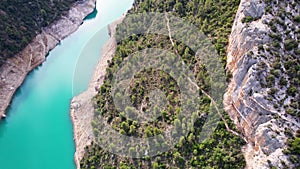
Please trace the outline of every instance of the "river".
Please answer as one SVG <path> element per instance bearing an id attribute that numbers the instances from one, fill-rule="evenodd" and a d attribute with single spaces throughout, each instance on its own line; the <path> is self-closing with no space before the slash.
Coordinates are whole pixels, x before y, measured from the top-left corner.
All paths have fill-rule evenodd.
<path id="1" fill-rule="evenodd" d="M 6 119 L 0 122 L 0 169 L 75 169 L 74 159 L 75 145 L 73 139 L 73 131 L 69 113 L 69 105 L 72 97 L 87 88 L 88 83 L 101 52 L 101 47 L 109 38 L 106 26 L 118 18 L 132 6 L 133 0 L 97 0 L 97 7 L 95 11 L 86 18 L 84 22 L 77 31 L 65 39 L 54 49 L 49 54 L 45 62 L 29 74 L 23 84 L 16 93 L 8 110 Z M 87 59 L 79 65 L 84 66 L 84 74 L 79 76 L 81 80 L 77 84 L 75 89 L 72 84 L 76 63 L 83 50 L 86 51 L 87 46 L 89 53 L 83 55 Z M 95 33 L 98 38 L 92 38 Z"/>

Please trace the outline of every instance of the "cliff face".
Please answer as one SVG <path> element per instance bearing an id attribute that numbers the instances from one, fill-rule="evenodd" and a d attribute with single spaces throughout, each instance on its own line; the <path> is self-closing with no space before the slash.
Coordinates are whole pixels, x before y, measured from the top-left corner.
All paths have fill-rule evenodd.
<path id="1" fill-rule="evenodd" d="M 48 27 L 44 28 L 41 34 L 37 35 L 34 39 L 28 46 L 24 48 L 22 52 L 11 58 L 7 59 L 7 60 L 0 69 L 0 115 L 3 115 L 8 107 L 13 96 L 18 87 L 22 84 L 27 74 L 36 67 L 42 63 L 45 59 L 48 52 L 52 49 L 63 39 L 72 33 L 77 30 L 80 25 L 85 17 L 94 10 L 96 0 L 84 0 L 73 5 L 73 7 L 63 16 L 58 20 L 53 23 Z"/>
<path id="2" fill-rule="evenodd" d="M 294 107 L 295 112 L 299 111 L 299 86 L 293 82 L 295 75 L 291 74 L 286 64 L 291 59 L 297 67 L 300 58 L 297 52 L 299 45 L 299 23 L 294 22 L 296 16 L 299 16 L 299 1 L 284 1 L 250 0 L 241 0 L 230 37 L 229 41 L 227 61 L 227 68 L 232 74 L 232 80 L 229 85 L 224 101 L 225 109 L 240 130 L 248 141 L 248 145 L 243 149 L 248 168 L 269 168 L 273 166 L 280 168 L 293 168 L 294 166 L 289 159 L 288 155 L 283 154 L 283 150 L 287 147 L 286 142 L 290 134 L 294 134 L 300 127 L 299 118 L 287 111 L 292 104 L 297 104 Z M 295 41 L 294 49 L 287 49 L 287 41 Z M 288 90 L 293 87 L 298 92 L 292 93 Z"/>

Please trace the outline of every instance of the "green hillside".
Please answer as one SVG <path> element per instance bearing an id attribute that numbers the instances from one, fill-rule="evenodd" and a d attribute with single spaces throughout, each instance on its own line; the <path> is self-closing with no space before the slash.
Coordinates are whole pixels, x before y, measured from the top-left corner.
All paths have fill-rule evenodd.
<path id="1" fill-rule="evenodd" d="M 20 0 L 1 0 L 0 3 L 0 61 L 0 65 L 2 65 L 6 58 L 13 56 L 17 53 L 21 51 L 37 34 L 41 32 L 41 28 L 47 26 L 52 22 L 57 19 L 65 12 L 69 9 L 72 4 L 78 0 Z"/>
<path id="2" fill-rule="evenodd" d="M 211 137 L 199 143 L 199 134 L 209 112 L 211 100 L 203 93 L 205 92 L 210 93 L 211 82 L 204 65 L 200 64 L 195 58 L 195 53 L 183 43 L 175 40 L 175 46 L 171 44 L 169 37 L 155 34 L 148 34 L 146 35 L 134 35 L 124 39 L 118 44 L 117 49 L 112 61 L 109 65 L 104 83 L 100 88 L 98 95 L 94 98 L 95 108 L 95 119 L 92 123 L 96 137 L 101 131 L 101 126 L 99 118 L 103 117 L 112 128 L 124 135 L 136 137 L 149 137 L 157 135 L 163 132 L 168 124 L 172 124 L 179 128 L 185 128 L 184 123 L 185 120 L 178 113 L 178 108 L 180 105 L 178 87 L 175 81 L 166 74 L 160 71 L 154 70 L 146 70 L 136 75 L 134 81 L 130 83 L 131 101 L 135 108 L 140 107 L 146 95 L 151 89 L 158 88 L 166 94 L 168 100 L 166 106 L 168 110 L 160 112 L 163 116 L 152 122 L 145 124 L 140 124 L 124 117 L 122 112 L 118 112 L 113 103 L 111 95 L 112 76 L 117 70 L 117 68 L 127 56 L 138 50 L 149 48 L 158 48 L 178 53 L 193 72 L 200 90 L 200 102 L 199 110 L 194 115 L 197 119 L 191 131 L 185 137 L 181 138 L 178 144 L 171 150 L 154 157 L 148 157 L 141 159 L 133 159 L 114 155 L 106 151 L 95 143 L 86 148 L 86 152 L 81 164 L 81 168 L 85 169 L 98 168 L 205 168 L 245 168 L 245 161 L 241 151 L 244 141 L 239 137 L 233 134 L 226 129 L 224 120 L 220 122 Z M 231 31 L 231 27 L 239 4 L 239 0 L 166 0 L 136 0 L 133 9 L 128 13 L 151 12 L 171 12 L 175 15 L 187 20 L 195 25 L 210 38 L 219 54 L 224 67 L 226 58 L 226 47 L 228 43 L 228 37 Z M 225 113 L 222 112 L 225 119 L 230 128 L 234 130 L 234 126 Z M 134 154 L 136 149 L 132 147 L 130 152 Z M 116 31 L 122 31 L 122 24 Z M 163 143 L 154 146 L 163 146 Z"/>

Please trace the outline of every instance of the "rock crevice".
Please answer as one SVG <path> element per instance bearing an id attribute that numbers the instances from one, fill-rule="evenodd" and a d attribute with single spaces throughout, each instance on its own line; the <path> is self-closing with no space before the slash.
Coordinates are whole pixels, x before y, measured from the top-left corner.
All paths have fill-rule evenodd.
<path id="1" fill-rule="evenodd" d="M 270 72 L 274 71 L 274 61 L 283 56 L 289 53 L 282 48 L 282 45 L 278 47 L 281 52 L 277 54 L 273 49 L 272 45 L 274 41 L 271 36 L 274 27 L 270 26 L 270 22 L 277 20 L 278 15 L 274 15 L 277 11 L 276 5 L 270 6 L 269 2 L 260 0 L 241 0 L 241 2 L 233 25 L 232 32 L 229 39 L 229 45 L 227 49 L 227 70 L 232 73 L 232 78 L 224 98 L 224 106 L 226 111 L 239 129 L 249 142 L 243 149 L 248 168 L 270 168 L 274 166 L 278 168 L 293 168 L 294 164 L 290 161 L 288 155 L 284 154 L 284 151 L 287 147 L 286 143 L 288 138 L 285 133 L 287 128 L 294 133 L 299 129 L 299 123 L 296 118 L 287 114 L 283 105 L 275 105 L 274 100 L 270 99 L 270 90 L 279 91 L 283 91 L 285 87 L 280 88 L 275 84 L 267 83 Z M 281 3 L 293 3 L 291 2 L 270 2 L 276 4 Z M 282 31 L 277 34 L 283 34 L 286 32 Z M 289 26 L 294 26 L 292 22 Z M 300 4 L 296 4 L 296 8 Z M 290 10 L 291 13 L 296 14 Z"/>

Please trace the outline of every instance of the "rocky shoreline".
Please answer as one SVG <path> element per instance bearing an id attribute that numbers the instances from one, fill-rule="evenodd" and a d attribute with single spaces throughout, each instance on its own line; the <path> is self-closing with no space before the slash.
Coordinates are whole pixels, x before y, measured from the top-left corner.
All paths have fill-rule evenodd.
<path id="1" fill-rule="evenodd" d="M 49 51 L 56 47 L 59 43 L 62 40 L 77 30 L 82 23 L 84 18 L 94 10 L 96 4 L 96 0 L 84 0 L 74 4 L 67 13 L 58 20 L 53 23 L 47 27 L 42 29 L 42 32 L 35 37 L 32 42 L 25 47 L 22 51 L 15 56 L 6 60 L 6 61 L 0 68 L 0 117 L 5 117 L 6 110 L 9 106 L 16 90 L 21 86 L 27 75 L 31 71 L 38 66 L 44 62 Z"/>
<path id="2" fill-rule="evenodd" d="M 87 90 L 79 95 L 73 98 L 71 102 L 70 113 L 71 119 L 73 123 L 74 140 L 76 145 L 76 151 L 74 157 L 75 162 L 78 169 L 80 168 L 80 161 L 83 157 L 85 151 L 85 147 L 91 144 L 93 140 L 93 130 L 91 124 L 93 117 L 94 113 L 94 109 L 92 103 L 92 99 L 97 93 L 96 88 L 102 85 L 106 73 L 106 69 L 108 66 L 108 61 L 111 60 L 115 52 L 117 44 L 115 37 L 116 28 L 119 23 L 121 23 L 125 16 L 125 13 L 123 16 L 108 26 L 110 37 L 108 41 L 103 47 L 101 56 L 96 67 L 93 75 L 91 79 Z"/>

